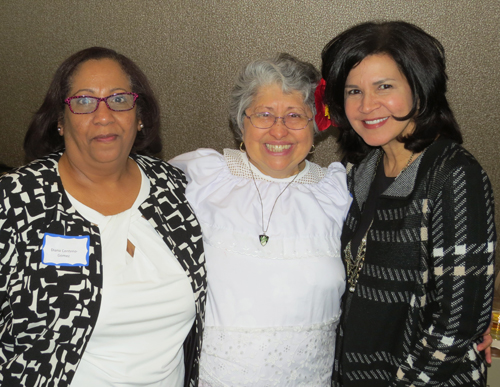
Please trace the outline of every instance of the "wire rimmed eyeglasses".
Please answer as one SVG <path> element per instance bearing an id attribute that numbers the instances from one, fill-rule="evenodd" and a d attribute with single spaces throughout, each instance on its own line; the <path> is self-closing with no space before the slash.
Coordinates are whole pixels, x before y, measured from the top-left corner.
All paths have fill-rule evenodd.
<path id="1" fill-rule="evenodd" d="M 278 119 L 281 119 L 284 126 L 291 130 L 301 130 L 307 127 L 307 125 L 314 119 L 298 113 L 290 113 L 282 117 L 276 116 L 271 113 L 267 112 L 261 112 L 248 115 L 244 112 L 244 116 L 248 118 L 254 127 L 261 129 L 268 129 L 275 125 Z"/>
<path id="2" fill-rule="evenodd" d="M 105 102 L 106 106 L 111 110 L 116 112 L 132 110 L 134 107 L 139 94 L 131 92 L 125 92 L 123 93 L 116 93 L 106 97 L 97 97 L 81 95 L 77 96 L 73 96 L 66 99 L 64 101 L 68 106 L 71 112 L 75 114 L 89 114 L 95 112 L 98 108 L 101 101 Z"/>

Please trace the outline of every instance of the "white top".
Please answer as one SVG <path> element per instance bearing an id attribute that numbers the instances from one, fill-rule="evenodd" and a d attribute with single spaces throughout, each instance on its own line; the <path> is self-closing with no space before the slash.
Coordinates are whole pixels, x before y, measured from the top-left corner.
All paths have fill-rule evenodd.
<path id="1" fill-rule="evenodd" d="M 86 206 L 68 194 L 69 199 L 78 212 L 88 220 L 98 225 L 102 242 L 103 280 L 102 301 L 96 326 L 71 383 L 71 387 L 153 386 L 158 387 L 184 386 L 184 364 L 183 343 L 191 328 L 195 318 L 195 306 L 194 297 L 190 283 L 180 264 L 150 223 L 141 214 L 137 207 L 149 196 L 150 181 L 141 169 L 142 181 L 140 192 L 133 206 L 128 210 L 113 216 L 105 216 Z M 126 250 L 127 238 L 135 247 L 134 257 L 130 256 Z"/>
<path id="2" fill-rule="evenodd" d="M 189 182 L 186 194 L 202 226 L 208 279 L 208 289 L 205 332 L 201 359 L 200 386 L 329 386 L 333 364 L 336 326 L 340 315 L 340 300 L 345 288 L 345 275 L 340 256 L 340 234 L 351 200 L 347 190 L 345 168 L 339 163 L 333 163 L 326 169 L 309 162 L 276 202 L 279 194 L 293 178 L 275 179 L 265 175 L 252 165 L 255 180 L 263 200 L 265 229 L 275 203 L 267 234 L 270 238 L 266 246 L 261 246 L 259 236 L 262 232 L 262 208 L 246 155 L 240 151 L 226 149 L 223 156 L 212 149 L 200 149 L 177 157 L 169 162 L 185 171 Z"/>

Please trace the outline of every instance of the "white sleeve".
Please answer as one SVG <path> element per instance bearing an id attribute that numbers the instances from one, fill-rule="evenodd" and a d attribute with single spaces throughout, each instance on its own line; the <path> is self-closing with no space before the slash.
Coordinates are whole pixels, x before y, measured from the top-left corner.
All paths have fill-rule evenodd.
<path id="1" fill-rule="evenodd" d="M 347 177 L 345 167 L 339 162 L 332 162 L 329 166 L 325 177 L 320 185 L 320 189 L 328 196 L 334 199 L 334 205 L 339 213 L 343 215 L 339 224 L 340 228 L 342 228 L 353 199 L 347 188 Z"/>
<path id="2" fill-rule="evenodd" d="M 188 184 L 186 191 L 186 197 L 196 211 L 199 204 L 212 190 L 216 189 L 219 176 L 224 169 L 227 169 L 224 156 L 212 149 L 206 148 L 200 148 L 200 149 L 177 156 L 169 161 L 170 164 L 182 170 L 186 176 Z"/>
<path id="3" fill-rule="evenodd" d="M 224 158 L 221 154 L 214 150 L 209 148 L 200 148 L 195 151 L 190 152 L 179 155 L 168 161 L 172 165 L 182 170 L 186 175 L 188 183 L 201 184 L 207 184 L 215 179 L 224 164 Z"/>

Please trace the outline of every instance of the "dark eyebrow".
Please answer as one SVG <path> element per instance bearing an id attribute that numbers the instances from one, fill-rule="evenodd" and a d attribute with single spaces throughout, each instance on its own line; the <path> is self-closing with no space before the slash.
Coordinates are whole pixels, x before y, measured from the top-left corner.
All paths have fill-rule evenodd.
<path id="1" fill-rule="evenodd" d="M 383 79 L 373 83 L 373 85 L 379 85 L 384 83 L 388 81 L 395 81 L 395 79 L 390 78 L 387 78 Z"/>
<path id="2" fill-rule="evenodd" d="M 83 92 L 87 92 L 92 93 L 96 92 L 92 89 L 80 89 L 76 91 L 72 96 L 75 96 L 80 94 Z M 127 92 L 127 90 L 123 88 L 119 87 L 118 88 L 114 88 L 110 90 L 111 94 L 115 94 L 117 92 Z"/>
<path id="3" fill-rule="evenodd" d="M 80 89 L 76 91 L 72 96 L 75 96 L 81 94 L 81 93 L 86 91 L 87 92 L 93 93 L 93 90 L 91 89 Z"/>
<path id="4" fill-rule="evenodd" d="M 377 86 L 384 83 L 388 81 L 396 81 L 395 79 L 391 78 L 386 78 L 382 79 L 373 83 L 373 85 Z M 356 85 L 350 85 L 346 84 L 344 88 L 358 88 L 358 86 Z"/>

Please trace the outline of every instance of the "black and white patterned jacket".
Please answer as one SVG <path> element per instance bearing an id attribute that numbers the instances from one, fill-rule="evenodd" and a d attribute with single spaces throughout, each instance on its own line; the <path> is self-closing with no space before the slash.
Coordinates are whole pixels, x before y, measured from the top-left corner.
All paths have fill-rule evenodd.
<path id="1" fill-rule="evenodd" d="M 70 384 L 97 320 L 101 299 L 103 273 L 99 231 L 97 226 L 89 222 L 76 212 L 66 195 L 56 168 L 60 154 L 53 154 L 16 170 L 0 178 L 0 386 L 66 386 Z M 201 230 L 197 220 L 184 195 L 186 180 L 181 171 L 163 161 L 149 157 L 131 155 L 150 180 L 151 186 L 149 198 L 140 205 L 141 214 L 151 223 L 183 267 L 192 286 L 196 304 L 196 319 L 184 345 L 186 375 L 185 386 L 196 386 L 198 381 L 198 364 L 201 346 L 206 294 L 206 280 Z M 72 236 L 90 236 L 89 266 L 47 266 L 41 262 L 41 250 L 44 233 Z"/>
<path id="2" fill-rule="evenodd" d="M 333 386 L 379 387 L 396 386 L 486 386 L 484 355 L 477 352 L 476 346 L 490 322 L 493 293 L 494 255 L 496 240 L 493 193 L 489 179 L 477 161 L 461 146 L 449 140 L 442 139 L 434 142 L 390 185 L 380 197 L 367 239 L 365 262 L 353 294 L 346 290 L 337 344 Z M 343 250 L 356 231 L 377 165 L 382 150 L 373 150 L 358 166 L 348 165 L 348 187 L 354 199 L 342 233 Z"/>

